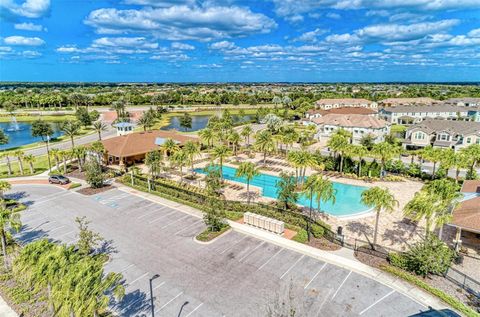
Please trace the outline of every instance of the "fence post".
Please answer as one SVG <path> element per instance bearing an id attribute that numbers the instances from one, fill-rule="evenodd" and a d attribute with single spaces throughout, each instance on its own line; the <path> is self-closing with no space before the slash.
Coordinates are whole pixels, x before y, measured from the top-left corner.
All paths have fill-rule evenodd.
<path id="1" fill-rule="evenodd" d="M 130 172 L 131 180 L 131 185 L 134 186 L 134 180 L 133 171 Z"/>
<path id="2" fill-rule="evenodd" d="M 463 286 L 462 284 L 463 287 L 461 288 L 466 289 L 465 287 L 466 281 L 466 276 L 467 278 L 466 274 L 463 274 L 464 276 Z"/>
<path id="3" fill-rule="evenodd" d="M 147 178 L 148 188 L 149 193 L 151 190 L 151 185 L 150 178 Z"/>

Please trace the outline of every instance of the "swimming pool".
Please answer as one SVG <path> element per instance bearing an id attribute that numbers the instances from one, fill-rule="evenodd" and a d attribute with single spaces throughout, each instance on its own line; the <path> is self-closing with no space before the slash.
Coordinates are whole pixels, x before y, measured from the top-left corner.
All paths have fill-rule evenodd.
<path id="1" fill-rule="evenodd" d="M 353 216 L 368 212 L 370 208 L 361 203 L 361 193 L 368 188 L 365 187 L 357 186 L 333 182 L 333 186 L 337 190 L 336 197 L 336 204 L 321 202 L 321 209 L 331 215 L 339 217 Z M 280 179 L 279 177 L 266 174 L 261 174 L 254 177 L 250 184 L 250 185 L 262 188 L 262 192 L 263 196 L 276 199 L 277 197 L 277 191 L 276 184 Z M 244 183 L 246 184 L 246 179 L 243 177 L 240 178 L 235 176 L 236 169 L 228 166 L 223 166 L 223 176 L 225 179 Z M 298 204 L 309 207 L 310 201 L 306 196 L 302 195 L 299 198 Z M 195 169 L 199 173 L 205 174 L 204 169 Z M 318 208 L 314 198 L 313 204 L 313 208 Z"/>

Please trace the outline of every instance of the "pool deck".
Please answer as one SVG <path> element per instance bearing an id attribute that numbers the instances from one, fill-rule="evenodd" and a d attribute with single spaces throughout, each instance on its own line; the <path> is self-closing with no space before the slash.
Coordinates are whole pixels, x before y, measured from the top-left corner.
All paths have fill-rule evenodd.
<path id="1" fill-rule="evenodd" d="M 338 177 L 330 177 L 331 181 L 339 183 L 367 187 L 378 186 L 389 189 L 400 203 L 392 213 L 382 213 L 379 222 L 379 231 L 378 240 L 379 244 L 398 250 L 405 250 L 407 245 L 419 240 L 424 236 L 424 224 L 422 221 L 416 226 L 408 222 L 404 221 L 403 208 L 423 186 L 421 182 L 406 180 L 403 182 L 389 182 L 381 181 L 370 183 L 360 180 Z M 342 226 L 347 239 L 352 240 L 357 239 L 366 241 L 372 239 L 373 235 L 375 216 L 374 211 L 348 217 L 337 217 L 327 214 L 322 214 L 319 218 L 331 225 L 334 230 L 339 226 Z M 246 184 L 227 180 L 226 182 L 243 187 L 243 190 L 237 190 L 227 187 L 224 192 L 226 199 L 237 200 L 246 200 Z M 261 188 L 251 185 L 250 186 L 252 201 L 270 203 L 276 199 L 262 196 Z M 260 153 L 249 159 L 246 155 L 238 155 L 238 161 L 241 162 L 247 161 L 257 163 L 262 161 L 263 157 Z M 273 167 L 280 167 L 283 172 L 295 172 L 295 169 L 288 166 L 267 165 Z M 279 177 L 279 172 L 261 169 L 261 173 Z M 195 168 L 201 168 L 206 166 L 210 163 L 207 161 L 195 165 Z M 318 172 L 308 167 L 306 174 L 308 176 Z M 239 166 L 228 162 L 223 165 L 235 168 Z M 267 159 L 281 162 L 281 159 L 269 157 Z"/>

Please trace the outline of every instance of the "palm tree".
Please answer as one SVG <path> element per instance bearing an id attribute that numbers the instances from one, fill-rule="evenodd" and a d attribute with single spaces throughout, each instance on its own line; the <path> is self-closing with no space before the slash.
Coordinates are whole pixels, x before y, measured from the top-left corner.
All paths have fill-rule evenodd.
<path id="1" fill-rule="evenodd" d="M 51 149 L 49 155 L 55 160 L 56 170 L 58 173 L 60 169 L 59 165 L 60 159 L 60 150 L 55 148 L 53 149 Z"/>
<path id="2" fill-rule="evenodd" d="M 220 172 L 221 176 L 221 180 L 223 183 L 223 165 L 224 159 L 230 156 L 231 155 L 231 151 L 230 150 L 227 146 L 223 145 L 218 145 L 220 146 L 216 146 L 213 150 L 212 157 L 214 160 L 217 159 L 219 160 Z"/>
<path id="3" fill-rule="evenodd" d="M 183 150 L 186 154 L 193 174 L 194 172 L 195 174 L 194 167 L 194 158 L 200 154 L 200 147 L 198 143 L 193 141 L 188 141 L 183 145 Z"/>
<path id="4" fill-rule="evenodd" d="M 374 233 L 374 238 L 372 247 L 375 248 L 377 242 L 378 226 L 380 214 L 383 211 L 392 212 L 398 204 L 398 202 L 392 194 L 386 189 L 376 186 L 364 191 L 361 195 L 361 199 L 362 203 L 368 206 L 373 208 L 376 212 L 375 226 Z"/>
<path id="5" fill-rule="evenodd" d="M 4 260 L 4 265 L 6 269 L 8 269 L 7 248 L 7 230 L 10 228 L 17 232 L 21 229 L 22 225 L 20 218 L 20 212 L 16 209 L 7 208 L 4 206 L 0 206 L 0 237 L 1 241 Z"/>
<path id="6" fill-rule="evenodd" d="M 343 164 L 345 156 L 345 155 L 350 144 L 349 139 L 341 132 L 337 132 L 339 131 L 343 131 L 342 129 L 338 129 L 336 133 L 331 136 L 327 143 L 327 146 L 335 153 L 339 153 L 340 155 L 340 161 L 339 172 L 343 174 Z"/>
<path id="7" fill-rule="evenodd" d="M 17 150 L 13 152 L 13 154 L 17 159 L 19 166 L 19 168 L 21 175 L 24 175 L 23 161 L 24 153 L 22 150 Z"/>
<path id="8" fill-rule="evenodd" d="M 137 124 L 143 127 L 144 132 L 151 129 L 154 126 L 155 122 L 155 118 L 148 112 L 146 112 L 138 119 Z"/>
<path id="9" fill-rule="evenodd" d="M 8 172 L 9 177 L 11 174 L 12 176 L 12 170 L 10 158 L 11 154 L 10 152 L 5 152 L 1 154 L 2 159 L 3 158 L 5 158 Z"/>
<path id="10" fill-rule="evenodd" d="M 374 145 L 372 152 L 373 154 L 379 158 L 380 158 L 381 162 L 381 178 L 383 179 L 384 175 L 385 167 L 386 162 L 395 157 L 398 156 L 401 150 L 397 145 L 393 145 L 387 142 L 382 142 Z"/>
<path id="11" fill-rule="evenodd" d="M 325 178 L 320 174 L 315 174 L 308 177 L 305 183 L 304 190 L 304 194 L 311 200 L 315 199 L 317 204 L 317 208 L 318 212 L 321 212 L 321 201 L 326 202 L 331 201 L 334 205 L 336 201 L 336 196 L 337 190 L 333 186 L 332 182 Z"/>
<path id="12" fill-rule="evenodd" d="M 62 158 L 63 172 L 65 175 L 67 172 L 67 160 L 71 157 L 72 153 L 72 151 L 70 150 L 60 150 L 58 154 Z"/>
<path id="13" fill-rule="evenodd" d="M 232 149 L 235 156 L 237 155 L 237 151 L 239 144 L 240 140 L 240 136 L 238 132 L 234 131 L 232 131 L 228 136 L 227 141 L 232 145 Z"/>
<path id="14" fill-rule="evenodd" d="M 247 182 L 247 203 L 251 202 L 250 201 L 250 193 L 249 189 L 250 181 L 256 176 L 260 174 L 259 170 L 255 165 L 254 163 L 250 162 L 242 162 L 237 169 L 235 175 L 237 177 L 245 177 L 245 178 Z"/>
<path id="15" fill-rule="evenodd" d="M 206 142 L 208 147 L 210 148 L 213 144 L 213 140 L 215 139 L 213 130 L 209 128 L 203 128 L 199 133 L 200 139 L 201 137 L 202 142 Z"/>
<path id="16" fill-rule="evenodd" d="M 106 131 L 108 127 L 104 122 L 100 121 L 95 121 L 92 125 L 93 129 L 97 132 L 98 136 L 98 140 L 100 141 L 102 140 L 101 133 L 101 132 Z"/>
<path id="17" fill-rule="evenodd" d="M 74 148 L 73 148 L 72 152 L 75 157 L 77 158 L 79 171 L 82 172 L 85 158 L 87 153 L 87 150 L 85 146 L 79 146 Z"/>
<path id="18" fill-rule="evenodd" d="M 474 174 L 474 170 L 480 161 L 480 144 L 473 144 L 461 150 L 466 156 L 467 158 L 468 163 L 470 167 L 470 171 L 469 173 L 471 178 Z"/>
<path id="19" fill-rule="evenodd" d="M 151 176 L 152 178 L 156 178 L 160 173 L 162 166 L 162 156 L 160 152 L 161 151 L 151 151 L 146 154 L 145 159 L 145 164 L 148 168 Z M 132 170 L 132 173 L 136 172 Z"/>
<path id="20" fill-rule="evenodd" d="M 30 173 L 33 174 L 34 174 L 34 165 L 36 158 L 31 154 L 27 154 L 29 155 L 25 155 L 23 159 L 25 163 L 29 164 L 30 169 Z"/>
<path id="21" fill-rule="evenodd" d="M 165 156 L 169 156 L 176 152 L 179 148 L 178 144 L 172 139 L 170 138 L 168 138 L 161 147 L 164 152 Z"/>
<path id="22" fill-rule="evenodd" d="M 365 146 L 361 145 L 354 145 L 350 147 L 350 153 L 353 157 L 357 157 L 359 161 L 358 162 L 358 177 L 361 177 L 361 170 L 363 158 L 366 157 L 369 151 L 368 150 Z"/>
<path id="23" fill-rule="evenodd" d="M 418 221 L 424 218 L 426 222 L 426 236 L 428 237 L 430 230 L 431 223 L 436 211 L 437 207 L 437 203 L 432 195 L 430 195 L 424 191 L 420 191 L 415 194 L 414 198 L 407 203 L 404 208 L 404 215 L 409 218 L 413 220 Z"/>
<path id="24" fill-rule="evenodd" d="M 173 165 L 178 167 L 180 171 L 180 182 L 184 181 L 183 180 L 183 168 L 188 162 L 188 157 L 184 150 L 180 150 L 176 152 L 170 157 L 171 163 L 173 163 Z"/>
<path id="25" fill-rule="evenodd" d="M 247 148 L 250 144 L 250 136 L 252 132 L 252 128 L 251 125 L 247 124 L 242 129 L 240 135 L 245 138 L 245 142 L 247 146 Z"/>
<path id="26" fill-rule="evenodd" d="M 275 149 L 275 145 L 273 140 L 272 135 L 268 130 L 264 130 L 259 132 L 258 132 L 255 137 L 255 142 L 254 146 L 256 150 L 262 152 L 264 157 L 263 160 L 263 164 L 266 164 L 266 158 L 267 154 L 274 151 Z"/>
<path id="27" fill-rule="evenodd" d="M 63 122 L 60 127 L 61 131 L 63 131 L 66 136 L 70 137 L 72 149 L 74 146 L 74 137 L 79 134 L 81 127 L 80 123 L 78 121 L 74 120 L 70 120 Z"/>
<path id="28" fill-rule="evenodd" d="M 432 177 L 433 179 L 435 178 L 436 170 L 436 164 L 442 160 L 443 152 L 443 150 L 439 148 L 433 147 L 429 145 L 422 150 L 422 157 L 427 160 L 433 163 Z"/>
<path id="29" fill-rule="evenodd" d="M 3 200 L 4 200 L 4 192 L 11 189 L 11 185 L 10 183 L 6 181 L 1 181 L 0 179 L 0 199 Z"/>
<path id="30" fill-rule="evenodd" d="M 461 151 L 454 153 L 453 162 L 452 166 L 455 167 L 455 182 L 458 183 L 459 178 L 460 170 L 464 168 L 468 168 L 468 158 L 466 154 L 462 151 Z"/>

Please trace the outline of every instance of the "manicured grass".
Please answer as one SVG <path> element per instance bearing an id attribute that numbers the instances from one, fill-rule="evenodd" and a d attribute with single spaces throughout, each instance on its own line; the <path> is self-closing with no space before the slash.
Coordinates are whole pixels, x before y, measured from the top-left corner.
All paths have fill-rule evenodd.
<path id="1" fill-rule="evenodd" d="M 79 183 L 74 183 L 76 182 L 72 183 L 68 189 L 70 190 L 73 189 L 77 188 L 83 185 Z"/>
<path id="2" fill-rule="evenodd" d="M 405 132 L 407 129 L 407 127 L 403 125 L 395 124 L 397 125 L 392 125 L 390 129 L 390 131 L 394 133 L 397 132 Z"/>
<path id="3" fill-rule="evenodd" d="M 196 239 L 203 242 L 207 242 L 212 240 L 219 236 L 225 232 L 231 227 L 227 225 L 224 227 L 219 231 L 210 231 L 209 228 L 206 229 L 202 232 L 196 236 Z"/>
<path id="4" fill-rule="evenodd" d="M 42 156 L 37 156 L 34 165 L 34 174 L 31 174 L 29 164 L 23 162 L 24 175 L 20 175 L 20 167 L 18 161 L 11 163 L 12 171 L 12 175 L 9 177 L 8 172 L 7 164 L 4 163 L 0 165 L 0 178 L 17 177 L 23 176 L 36 175 L 48 170 L 48 160 L 46 155 Z M 55 165 L 55 161 L 51 159 L 52 167 L 56 166 Z"/>
<path id="5" fill-rule="evenodd" d="M 469 317 L 479 317 L 480 314 L 476 312 L 472 309 L 453 297 L 440 290 L 433 287 L 423 281 L 418 277 L 412 274 L 402 270 L 394 267 L 390 265 L 383 265 L 381 269 L 398 277 L 399 277 L 408 282 L 415 285 L 440 299 L 447 304 L 456 310 Z"/>
<path id="6" fill-rule="evenodd" d="M 56 122 L 60 122 L 68 120 L 72 120 L 76 119 L 74 115 L 40 115 L 20 114 L 15 114 L 17 121 L 30 122 L 35 121 L 39 119 L 41 119 L 45 121 Z M 11 122 L 12 116 L 9 114 L 4 114 L 0 115 L 0 122 Z"/>

